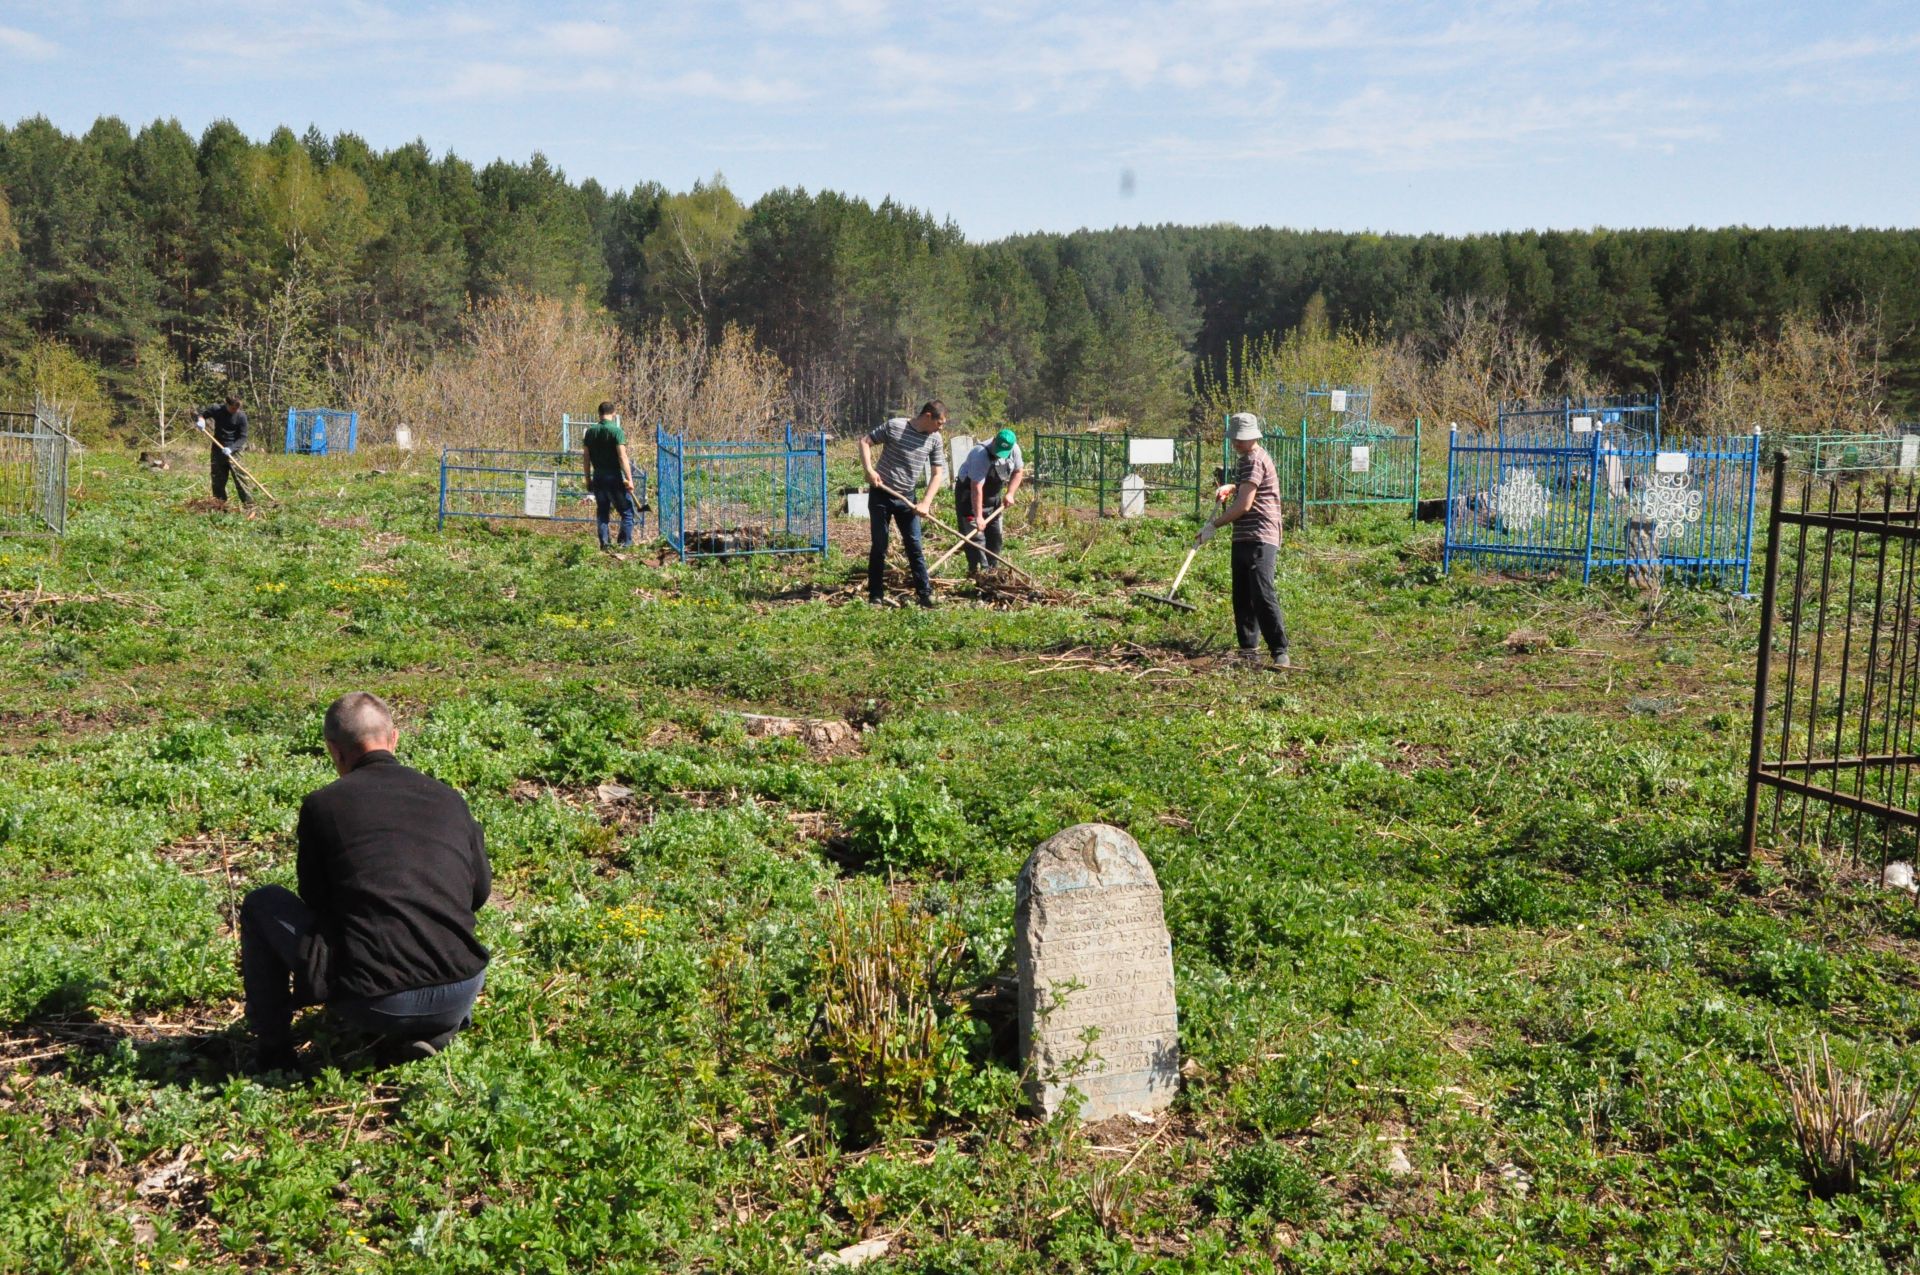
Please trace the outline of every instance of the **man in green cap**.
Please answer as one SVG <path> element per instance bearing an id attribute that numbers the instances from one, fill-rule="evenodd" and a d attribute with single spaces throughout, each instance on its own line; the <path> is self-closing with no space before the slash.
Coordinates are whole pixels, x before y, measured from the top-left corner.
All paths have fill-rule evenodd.
<path id="1" fill-rule="evenodd" d="M 997 569 L 1004 542 L 1004 515 L 988 523 L 987 518 L 1004 507 L 1010 509 L 1024 480 L 1024 463 L 1014 430 L 1002 427 L 990 440 L 974 447 L 957 471 L 955 490 L 958 527 L 969 538 L 964 547 L 971 576 L 984 567 Z"/>
<path id="2" fill-rule="evenodd" d="M 588 487 L 595 499 L 597 532 L 600 546 L 604 549 L 610 548 L 610 518 L 612 510 L 617 509 L 620 515 L 619 545 L 632 545 L 636 511 L 631 462 L 625 437 L 612 402 L 601 402 L 598 411 L 599 419 L 583 436 L 583 461 Z"/>

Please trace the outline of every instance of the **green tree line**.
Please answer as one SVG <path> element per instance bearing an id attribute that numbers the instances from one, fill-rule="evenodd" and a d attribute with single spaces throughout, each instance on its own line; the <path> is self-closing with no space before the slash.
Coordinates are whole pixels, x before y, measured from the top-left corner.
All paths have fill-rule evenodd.
<path id="1" fill-rule="evenodd" d="M 891 201 L 782 188 L 744 206 L 718 177 L 680 193 L 649 182 L 621 192 L 568 177 L 542 157 L 477 165 L 416 143 L 381 152 L 354 135 L 280 130 L 258 143 L 224 120 L 194 137 L 171 119 L 133 130 L 109 117 L 74 137 L 35 117 L 0 129 L 0 365 L 18 364 L 29 347 L 54 341 L 96 371 L 106 393 L 130 412 L 158 383 L 237 384 L 259 411 L 329 392 L 329 370 L 376 340 L 423 358 L 452 339 L 470 302 L 514 291 L 589 299 L 631 333 L 665 322 L 718 334 L 729 322 L 751 329 L 841 421 L 867 420 L 931 393 L 1019 418 L 1113 415 L 1164 422 L 1192 411 L 1194 366 L 1219 371 L 1239 344 L 1293 328 L 1311 308 L 1335 326 L 1416 342 L 1437 331 L 1447 305 L 1467 297 L 1496 304 L 1566 365 L 1578 365 L 1622 391 L 1672 389 L 1720 342 L 1766 333 L 1791 314 L 1862 313 L 1876 327 L 1896 411 L 1920 410 L 1920 231 L 1836 229 L 1535 230 L 1455 238 L 1170 225 L 968 242 L 958 225 Z"/>

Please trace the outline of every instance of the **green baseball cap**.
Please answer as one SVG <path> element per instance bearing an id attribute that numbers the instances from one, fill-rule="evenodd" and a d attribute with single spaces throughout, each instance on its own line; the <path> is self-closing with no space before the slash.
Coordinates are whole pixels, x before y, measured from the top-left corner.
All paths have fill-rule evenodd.
<path id="1" fill-rule="evenodd" d="M 997 457 L 1004 457 L 1014 450 L 1017 444 L 1015 432 L 1009 428 L 999 430 L 989 444 L 990 453 Z"/>

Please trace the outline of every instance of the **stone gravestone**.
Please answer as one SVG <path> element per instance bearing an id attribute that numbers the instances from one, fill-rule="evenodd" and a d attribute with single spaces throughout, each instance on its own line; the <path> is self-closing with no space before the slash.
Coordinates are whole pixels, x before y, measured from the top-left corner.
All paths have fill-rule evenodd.
<path id="1" fill-rule="evenodd" d="M 1067 828 L 1038 847 L 1022 869 L 1017 888 L 1016 911 L 1020 1046 L 1028 1071 L 1028 1097 L 1049 1117 L 1064 1105 L 1073 1089 L 1085 1095 L 1080 1116 L 1091 1123 L 1129 1112 L 1154 1112 L 1170 1105 L 1179 1082 L 1176 1006 L 1170 943 L 1155 872 L 1130 835 L 1111 825 L 1089 823 Z"/>
<path id="2" fill-rule="evenodd" d="M 1120 514 L 1122 518 L 1130 519 L 1144 516 L 1146 509 L 1147 488 L 1144 479 L 1136 473 L 1129 472 L 1123 479 L 1121 485 Z"/>

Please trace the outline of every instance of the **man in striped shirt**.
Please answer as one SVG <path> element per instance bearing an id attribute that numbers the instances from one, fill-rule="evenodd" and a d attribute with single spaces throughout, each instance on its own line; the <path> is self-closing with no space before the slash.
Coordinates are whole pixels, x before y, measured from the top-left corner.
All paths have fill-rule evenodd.
<path id="1" fill-rule="evenodd" d="M 922 547 L 921 518 L 927 514 L 944 479 L 946 463 L 942 432 L 948 416 L 942 403 L 936 400 L 926 403 L 915 418 L 894 417 L 861 438 L 858 444 L 870 491 L 871 542 L 868 575 L 868 601 L 879 606 L 888 603 L 884 587 L 885 562 L 891 527 L 897 523 L 920 606 L 933 607 L 931 585 Z M 922 479 L 927 479 L 926 495 L 917 502 L 913 497 Z M 872 450 L 875 443 L 883 445 L 877 460 Z"/>

